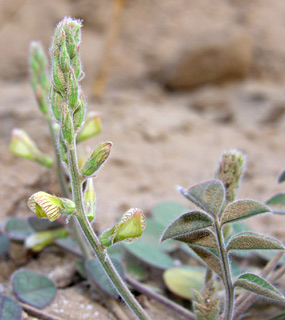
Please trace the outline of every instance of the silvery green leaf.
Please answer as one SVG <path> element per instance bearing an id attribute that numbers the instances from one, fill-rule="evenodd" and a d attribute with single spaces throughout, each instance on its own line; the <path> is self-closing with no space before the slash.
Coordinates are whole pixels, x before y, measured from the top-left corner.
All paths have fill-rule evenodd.
<path id="1" fill-rule="evenodd" d="M 265 250 L 283 250 L 285 249 L 281 242 L 271 237 L 251 232 L 244 232 L 236 235 L 231 238 L 227 246 L 227 250 Z"/>
<path id="2" fill-rule="evenodd" d="M 220 212 L 225 199 L 225 190 L 224 186 L 221 181 L 217 180 L 210 180 L 193 186 L 186 190 L 180 187 L 178 189 L 181 193 L 183 195 L 192 202 L 205 211 L 215 216 L 219 215 Z"/>
<path id="3" fill-rule="evenodd" d="M 254 274 L 250 273 L 248 273 L 240 276 L 237 280 L 234 285 L 236 287 L 240 287 L 247 290 L 259 295 L 264 296 L 271 299 L 280 301 L 284 302 L 284 297 L 279 291 L 266 281 L 258 276 Z"/>
<path id="4" fill-rule="evenodd" d="M 213 253 L 209 250 L 201 247 L 195 246 L 190 245 L 192 250 L 205 262 L 207 266 L 211 268 L 222 280 L 223 278 L 223 274 L 220 261 L 218 257 Z"/>
<path id="5" fill-rule="evenodd" d="M 232 203 L 227 207 L 226 208 L 221 216 L 221 223 L 223 224 L 240 220 L 249 218 L 255 215 L 260 214 L 267 213 L 271 212 L 270 208 L 261 203 L 251 200 L 239 200 Z"/>
<path id="6" fill-rule="evenodd" d="M 21 320 L 22 318 L 22 309 L 18 302 L 10 297 L 9 296 L 5 296 L 0 293 L 0 319 L 3 320 Z"/>
<path id="7" fill-rule="evenodd" d="M 211 248 L 218 249 L 216 236 L 215 235 L 211 230 L 207 229 L 203 229 L 186 234 L 180 237 L 180 236 L 173 239 L 189 244 L 201 246 Z"/>
<path id="8" fill-rule="evenodd" d="M 172 222 L 164 232 L 162 236 L 161 241 L 164 241 L 168 239 L 172 239 L 177 237 L 181 237 L 191 232 L 206 228 L 212 225 L 213 225 L 213 221 L 211 217 L 207 214 L 200 211 L 191 211 L 189 212 L 184 214 Z"/>

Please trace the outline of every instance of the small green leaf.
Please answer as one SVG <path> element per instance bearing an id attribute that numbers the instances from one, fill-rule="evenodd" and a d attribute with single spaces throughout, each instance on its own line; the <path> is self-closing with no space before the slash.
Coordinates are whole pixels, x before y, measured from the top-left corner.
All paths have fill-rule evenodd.
<path id="1" fill-rule="evenodd" d="M 112 283 L 107 276 L 98 259 L 94 259 L 86 261 L 85 266 L 87 273 L 89 279 L 104 292 L 108 295 L 116 299 L 118 296 L 117 290 L 115 288 Z M 122 265 L 118 260 L 112 258 L 112 262 L 121 277 L 124 278 L 124 273 Z"/>
<path id="2" fill-rule="evenodd" d="M 217 180 L 210 180 L 212 181 L 207 181 L 193 186 L 186 190 L 182 188 L 177 189 L 181 192 L 182 196 L 183 195 L 192 202 L 202 209 L 214 216 L 220 215 L 219 214 L 225 199 L 225 190 L 224 186 L 221 181 Z"/>
<path id="3" fill-rule="evenodd" d="M 164 227 L 164 229 L 174 220 L 178 218 L 182 214 L 190 210 L 188 208 L 184 206 L 179 203 L 172 201 L 167 201 L 158 204 L 153 207 L 151 211 L 154 220 Z M 147 229 L 149 228 L 149 224 L 146 225 L 148 225 Z"/>
<path id="4" fill-rule="evenodd" d="M 240 276 L 237 280 L 234 285 L 236 287 L 240 287 L 244 289 L 252 292 L 259 295 L 264 296 L 271 299 L 280 301 L 284 302 L 284 297 L 279 291 L 266 281 L 255 274 L 248 273 Z"/>
<path id="5" fill-rule="evenodd" d="M 0 293 L 0 319 L 3 320 L 21 320 L 22 318 L 22 309 L 18 302 L 11 298 L 12 297 L 5 296 Z"/>
<path id="6" fill-rule="evenodd" d="M 15 272 L 12 276 L 12 282 L 13 292 L 18 299 L 23 302 L 35 307 L 39 309 L 43 308 L 50 304 L 54 297 L 56 292 L 56 288 L 52 281 L 46 277 L 42 275 L 29 271 L 20 270 Z"/>
<path id="7" fill-rule="evenodd" d="M 274 213 L 281 214 L 285 214 L 285 193 L 279 193 L 272 197 L 268 200 L 267 199 L 266 204 L 272 208 L 274 212 Z"/>
<path id="8" fill-rule="evenodd" d="M 180 237 L 176 237 L 175 240 L 176 240 L 187 243 L 188 244 L 201 246 L 211 248 L 218 249 L 217 244 L 216 236 L 215 235 L 212 231 L 208 229 L 204 229 L 186 234 Z"/>
<path id="9" fill-rule="evenodd" d="M 9 238 L 4 234 L 1 234 L 0 232 L 0 258 L 4 255 L 5 255 L 8 250 L 9 250 L 10 242 Z"/>
<path id="10" fill-rule="evenodd" d="M 283 250 L 285 249 L 281 242 L 273 238 L 269 237 L 259 234 L 251 232 L 244 232 L 236 235 L 231 238 L 227 246 L 227 250 L 279 250 Z"/>
<path id="11" fill-rule="evenodd" d="M 13 240 L 23 241 L 24 239 L 33 233 L 34 233 L 34 231 L 26 220 L 14 217 L 8 219 L 5 226 L 5 230 L 9 238 Z"/>
<path id="12" fill-rule="evenodd" d="M 281 183 L 285 181 L 285 169 L 280 175 L 278 178 L 278 183 Z"/>
<path id="13" fill-rule="evenodd" d="M 78 245 L 77 241 L 73 238 L 69 236 L 65 238 L 56 239 L 55 244 L 64 249 L 80 257 L 82 256 L 82 254 Z"/>
<path id="14" fill-rule="evenodd" d="M 232 203 L 227 207 L 226 208 L 221 217 L 221 223 L 224 224 L 230 222 L 238 221 L 239 220 L 249 218 L 253 216 L 258 214 L 267 213 L 271 212 L 270 208 L 258 202 L 251 200 L 239 200 Z"/>
<path id="15" fill-rule="evenodd" d="M 145 268 L 142 265 L 140 260 L 129 254 L 126 254 L 124 259 L 124 263 L 127 275 L 134 279 L 139 280 L 145 280 L 147 277 L 147 272 Z"/>
<path id="16" fill-rule="evenodd" d="M 283 314 L 280 314 L 272 318 L 268 319 L 269 320 L 284 320 L 285 318 L 285 313 L 281 313 Z"/>
<path id="17" fill-rule="evenodd" d="M 57 221 L 54 221 L 52 222 L 47 219 L 41 219 L 37 217 L 32 216 L 27 219 L 29 224 L 36 232 L 40 232 L 53 229 L 62 228 L 63 226 L 64 225 Z"/>
<path id="18" fill-rule="evenodd" d="M 128 245 L 127 244 L 123 244 L 124 248 L 131 254 L 133 255 L 137 258 L 150 265 L 161 269 L 166 269 L 171 268 L 175 265 L 174 264 L 173 260 L 165 253 L 161 250 L 156 247 L 152 246 L 149 244 L 142 241 L 139 241 Z"/>
<path id="19" fill-rule="evenodd" d="M 203 286 L 204 280 L 204 276 L 205 272 L 204 268 L 198 267 L 185 267 L 183 268 L 174 268 L 164 271 L 163 278 L 165 283 L 168 289 L 175 294 L 185 299 L 192 300 L 193 298 L 193 290 L 191 289 L 201 290 Z"/>
<path id="20" fill-rule="evenodd" d="M 161 242 L 166 240 L 168 239 L 172 239 L 178 237 L 182 237 L 182 236 L 191 232 L 206 228 L 212 225 L 213 221 L 211 217 L 207 214 L 199 211 L 191 211 L 182 215 L 170 224 L 166 230 L 164 232 L 161 239 Z"/>
<path id="21" fill-rule="evenodd" d="M 222 279 L 223 279 L 223 274 L 220 261 L 218 257 L 213 253 L 210 250 L 196 246 L 194 246 L 190 245 L 191 248 L 210 268 L 211 269 Z"/>

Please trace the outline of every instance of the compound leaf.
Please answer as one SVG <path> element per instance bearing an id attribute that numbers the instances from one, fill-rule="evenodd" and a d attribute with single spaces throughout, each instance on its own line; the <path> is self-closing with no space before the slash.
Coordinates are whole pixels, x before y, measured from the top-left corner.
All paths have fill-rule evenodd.
<path id="1" fill-rule="evenodd" d="M 258 276 L 254 274 L 251 273 L 247 273 L 240 276 L 235 283 L 235 287 L 240 287 L 247 290 L 259 295 L 264 296 L 271 299 L 280 301 L 284 302 L 284 297 L 279 291 L 266 281 Z"/>
<path id="2" fill-rule="evenodd" d="M 192 186 L 186 190 L 180 187 L 178 189 L 181 193 L 184 196 L 199 207 L 209 213 L 215 216 L 219 214 L 225 199 L 225 190 L 224 186 L 222 182 L 218 180 L 211 180 Z"/>

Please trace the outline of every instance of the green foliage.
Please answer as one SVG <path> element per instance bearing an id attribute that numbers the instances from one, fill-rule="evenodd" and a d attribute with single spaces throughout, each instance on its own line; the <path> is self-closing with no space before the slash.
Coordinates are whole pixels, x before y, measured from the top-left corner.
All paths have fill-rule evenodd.
<path id="1" fill-rule="evenodd" d="M 7 235 L 0 233 L 0 258 L 7 253 L 8 249 L 9 251 L 10 242 L 9 237 L 8 239 Z"/>
<path id="2" fill-rule="evenodd" d="M 205 270 L 199 267 L 181 267 L 177 268 L 171 268 L 167 270 L 163 273 L 164 282 L 169 290 L 180 297 L 189 300 L 193 300 L 193 289 L 200 290 L 202 289 L 204 280 L 204 276 Z"/>
<path id="3" fill-rule="evenodd" d="M 85 266 L 87 274 L 89 279 L 104 292 L 108 295 L 113 298 L 118 298 L 118 293 L 117 291 L 106 274 L 102 266 L 98 260 L 93 259 L 91 260 L 86 261 Z M 117 260 L 116 259 L 112 259 L 112 261 L 121 277 L 124 278 L 124 272 L 122 264 Z"/>
<path id="4" fill-rule="evenodd" d="M 23 240 L 34 232 L 27 220 L 21 219 L 16 217 L 12 217 L 7 220 L 5 227 L 5 231 L 9 238 L 13 240 L 23 241 Z"/>
<path id="5" fill-rule="evenodd" d="M 259 295 L 264 296 L 271 299 L 284 302 L 284 296 L 275 288 L 266 281 L 260 277 L 254 274 L 249 273 L 241 275 L 237 280 L 236 280 L 234 284 L 236 287 L 240 287 L 247 290 Z"/>
<path id="6" fill-rule="evenodd" d="M 3 320 L 21 320 L 22 318 L 22 309 L 18 302 L 11 298 L 12 297 L 5 296 L 0 293 L 0 319 Z"/>
<path id="7" fill-rule="evenodd" d="M 37 308 L 41 309 L 49 305 L 55 296 L 56 288 L 52 281 L 51 281 L 46 277 L 42 275 L 29 271 L 25 270 L 20 270 L 15 272 L 12 276 L 12 286 L 13 292 L 17 298 L 21 301 Z"/>

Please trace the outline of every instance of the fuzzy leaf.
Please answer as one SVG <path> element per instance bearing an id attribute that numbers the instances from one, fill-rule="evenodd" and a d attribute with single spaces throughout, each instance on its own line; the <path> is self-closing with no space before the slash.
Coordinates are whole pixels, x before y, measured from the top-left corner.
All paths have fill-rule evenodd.
<path id="1" fill-rule="evenodd" d="M 0 319 L 3 320 L 21 320 L 22 318 L 22 309 L 18 302 L 11 298 L 12 297 L 5 296 L 0 293 Z"/>
<path id="2" fill-rule="evenodd" d="M 179 187 L 179 191 L 188 199 L 202 209 L 211 214 L 215 216 L 219 214 L 225 199 L 225 190 L 224 186 L 221 181 L 217 180 L 210 180 L 212 181 L 207 181 L 193 186 L 186 190 Z"/>
<path id="3" fill-rule="evenodd" d="M 10 239 L 15 240 L 22 241 L 34 232 L 34 231 L 26 220 L 14 217 L 8 219 L 5 226 L 5 230 L 7 234 Z"/>
<path id="4" fill-rule="evenodd" d="M 161 239 L 161 242 L 166 240 L 168 239 L 172 239 L 178 237 L 182 237 L 182 236 L 191 232 L 206 228 L 212 225 L 213 221 L 211 217 L 207 214 L 199 211 L 191 211 L 182 215 L 170 224 L 166 230 L 164 232 Z"/>
<path id="5" fill-rule="evenodd" d="M 10 242 L 9 238 L 4 234 L 1 234 L 0 232 L 0 258 L 9 250 Z"/>
<path id="6" fill-rule="evenodd" d="M 108 295 L 114 298 L 118 298 L 118 294 L 117 291 L 109 279 L 101 265 L 101 264 L 98 259 L 91 259 L 93 260 L 88 260 L 85 265 L 85 266 L 87 273 L 89 279 L 104 292 Z M 116 269 L 121 277 L 124 278 L 124 273 L 122 265 L 117 259 L 112 259 L 112 263 L 114 264 Z"/>
<path id="7" fill-rule="evenodd" d="M 271 212 L 271 210 L 266 206 L 258 202 L 251 200 L 239 200 L 232 203 L 226 208 L 221 217 L 221 223 L 223 224 L 240 220 L 252 217 L 253 216 L 258 214 L 267 213 Z"/>
<path id="8" fill-rule="evenodd" d="M 184 235 L 180 237 L 176 237 L 175 240 L 176 240 L 187 243 L 188 244 L 196 245 L 205 247 L 217 249 L 217 242 L 216 237 L 212 231 L 208 229 L 203 229 L 205 230 L 201 230 L 189 233 Z"/>
<path id="9" fill-rule="evenodd" d="M 129 244 L 123 244 L 124 247 L 129 253 L 133 255 L 137 258 L 150 265 L 156 267 L 160 269 L 166 269 L 171 268 L 175 265 L 174 264 L 173 260 L 168 255 L 158 248 L 151 245 L 142 241 L 139 241 L 134 243 L 127 245 Z"/>
<path id="10" fill-rule="evenodd" d="M 271 299 L 280 301 L 284 302 L 284 296 L 276 289 L 270 284 L 266 281 L 255 274 L 248 273 L 240 276 L 235 283 L 235 287 L 240 287 L 244 289 L 252 292 L 259 295 L 264 296 Z"/>
<path id="11" fill-rule="evenodd" d="M 220 261 L 218 257 L 213 253 L 210 250 L 196 246 L 194 246 L 190 245 L 191 248 L 204 262 L 208 266 L 222 279 L 223 279 L 223 274 Z"/>
<path id="12" fill-rule="evenodd" d="M 280 175 L 278 178 L 278 183 L 281 183 L 285 181 L 285 169 Z"/>
<path id="13" fill-rule="evenodd" d="M 192 300 L 193 298 L 193 293 L 192 289 L 201 290 L 203 286 L 205 269 L 204 270 L 199 267 L 186 267 L 182 268 L 175 268 L 169 269 L 164 272 L 163 277 L 165 283 L 168 289 L 175 294 L 185 299 Z"/>
<path id="14" fill-rule="evenodd" d="M 244 232 L 236 235 L 231 238 L 227 246 L 227 250 L 263 250 L 283 250 L 285 249 L 281 242 L 273 238 L 269 237 L 259 234 L 251 232 Z"/>
<path id="15" fill-rule="evenodd" d="M 46 277 L 42 275 L 29 271 L 24 271 L 20 270 L 15 272 L 12 276 L 12 282 L 13 292 L 17 298 L 21 301 L 37 308 L 41 309 L 45 307 L 50 304 L 54 297 L 56 292 L 56 288 L 52 281 L 51 281 Z"/>

